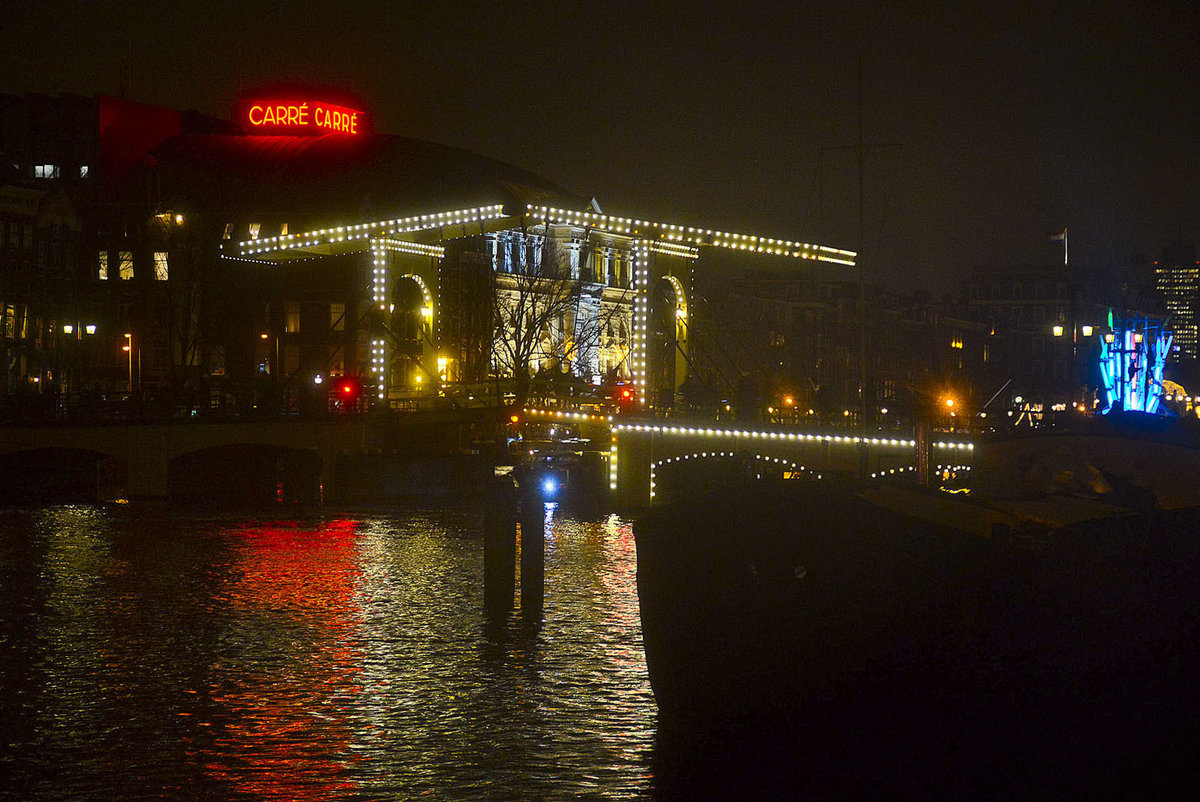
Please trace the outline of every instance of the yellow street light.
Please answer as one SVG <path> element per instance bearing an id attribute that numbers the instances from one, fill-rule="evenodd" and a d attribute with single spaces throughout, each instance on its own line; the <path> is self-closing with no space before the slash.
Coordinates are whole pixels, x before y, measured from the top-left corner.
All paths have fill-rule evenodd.
<path id="1" fill-rule="evenodd" d="M 1058 337 L 1062 337 L 1064 329 L 1062 325 L 1054 325 L 1052 329 L 1053 336 Z"/>
<path id="2" fill-rule="evenodd" d="M 122 348 L 128 355 L 128 387 L 130 395 L 132 395 L 133 386 L 132 377 L 132 358 L 133 354 L 132 343 L 132 333 L 127 332 L 123 335 L 127 342 Z"/>

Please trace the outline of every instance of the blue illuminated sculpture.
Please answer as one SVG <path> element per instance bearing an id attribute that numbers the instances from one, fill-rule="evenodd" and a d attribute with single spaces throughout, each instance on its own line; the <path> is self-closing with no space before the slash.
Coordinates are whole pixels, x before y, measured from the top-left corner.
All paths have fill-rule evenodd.
<path id="1" fill-rule="evenodd" d="M 1139 320 L 1114 322 L 1113 313 L 1109 311 L 1109 328 L 1111 333 L 1105 336 L 1100 350 L 1100 372 L 1107 397 L 1102 413 L 1107 414 L 1115 409 L 1157 415 L 1163 387 L 1163 373 L 1173 336 L 1161 322 L 1145 318 Z"/>

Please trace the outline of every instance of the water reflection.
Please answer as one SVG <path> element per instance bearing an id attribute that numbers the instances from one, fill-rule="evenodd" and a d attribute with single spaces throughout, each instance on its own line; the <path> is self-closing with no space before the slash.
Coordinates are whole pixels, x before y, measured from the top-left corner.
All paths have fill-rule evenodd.
<path id="1" fill-rule="evenodd" d="M 0 767 L 18 779 L 12 790 L 24 798 L 207 795 L 270 799 L 415 797 L 438 798 L 631 798 L 648 792 L 655 716 L 640 645 L 632 532 L 618 517 L 579 521 L 548 505 L 545 622 L 532 628 L 516 617 L 489 627 L 482 614 L 482 548 L 476 515 L 463 511 L 314 517 L 286 520 L 73 507 L 0 514 L 0 565 L 3 569 L 0 716 L 7 740 Z"/>

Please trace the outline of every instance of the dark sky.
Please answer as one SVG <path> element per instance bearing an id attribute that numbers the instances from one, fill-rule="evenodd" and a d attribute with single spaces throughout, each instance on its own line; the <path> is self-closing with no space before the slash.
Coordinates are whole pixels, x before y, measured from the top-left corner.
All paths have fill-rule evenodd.
<path id="1" fill-rule="evenodd" d="M 1179 235 L 1196 240 L 1200 226 L 1200 4 L 859 3 L 439 3 L 89 2 L 6 0 L 0 15 L 0 91 L 119 93 L 126 59 L 132 64 L 129 98 L 226 115 L 241 85 L 300 79 L 350 90 L 365 98 L 379 129 L 465 147 L 533 170 L 599 202 L 607 212 L 857 248 L 859 240 L 855 144 L 858 134 L 857 62 L 862 55 L 864 137 L 870 148 L 866 158 L 863 265 L 870 277 L 895 286 L 946 287 L 976 263 L 1047 263 L 1062 257 L 1046 233 L 1070 226 L 1072 261 L 1094 266 L 1150 256 Z"/>

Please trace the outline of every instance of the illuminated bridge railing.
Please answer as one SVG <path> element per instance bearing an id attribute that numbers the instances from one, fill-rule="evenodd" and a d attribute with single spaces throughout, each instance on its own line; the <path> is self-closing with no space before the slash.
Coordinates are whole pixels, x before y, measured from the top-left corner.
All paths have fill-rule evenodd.
<path id="1" fill-rule="evenodd" d="M 917 457 L 918 440 L 907 437 L 868 436 L 827 432 L 667 424 L 648 422 L 613 422 L 609 465 L 609 484 L 619 497 L 633 505 L 651 503 L 655 496 L 656 471 L 668 464 L 688 460 L 739 455 L 769 459 L 786 458 L 789 467 L 817 474 L 862 469 L 855 450 L 866 446 L 874 456 L 867 457 L 873 464 L 871 478 L 880 478 L 915 472 L 916 468 L 907 458 L 898 466 L 896 458 L 908 454 Z M 945 437 L 927 442 L 931 461 L 940 470 L 967 471 L 976 445 L 965 438 Z"/>

